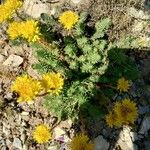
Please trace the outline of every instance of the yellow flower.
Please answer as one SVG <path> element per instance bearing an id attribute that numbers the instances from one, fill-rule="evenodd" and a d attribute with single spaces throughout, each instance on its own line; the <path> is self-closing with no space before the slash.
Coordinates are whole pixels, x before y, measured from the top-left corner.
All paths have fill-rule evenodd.
<path id="1" fill-rule="evenodd" d="M 7 28 L 7 33 L 9 36 L 11 40 L 13 40 L 19 37 L 21 37 L 21 24 L 19 22 L 15 22 L 15 21 L 11 23 L 10 22 L 8 29 Z"/>
<path id="2" fill-rule="evenodd" d="M 13 91 L 17 93 L 18 93 L 19 97 L 17 101 L 20 102 L 30 102 L 28 103 L 32 102 L 36 95 L 40 92 L 41 88 L 40 82 L 26 75 L 22 75 L 22 76 L 17 77 L 15 81 L 12 85 L 11 87 L 11 91 Z"/>
<path id="3" fill-rule="evenodd" d="M 64 27 L 65 28 L 68 30 L 71 30 L 69 29 L 73 28 L 74 25 L 78 22 L 79 18 L 79 17 L 75 12 L 71 11 L 66 11 L 59 16 L 59 21 Z"/>
<path id="4" fill-rule="evenodd" d="M 12 16 L 18 8 L 22 6 L 23 2 L 20 0 L 6 0 L 6 2 L 5 3 L 0 5 L 0 14 L 1 12 L 0 17 L 0 23 L 1 23 L 11 18 Z"/>
<path id="5" fill-rule="evenodd" d="M 108 112 L 110 113 L 106 115 L 106 122 L 108 126 L 112 128 L 114 126 L 115 126 L 119 127 L 121 124 L 120 118 L 117 117 L 119 116 L 115 113 L 111 111 L 112 112 Z"/>
<path id="6" fill-rule="evenodd" d="M 23 21 L 22 27 L 21 34 L 22 32 L 22 37 L 26 39 L 27 39 L 28 42 L 34 42 L 40 39 L 39 36 L 40 38 L 40 31 L 38 26 L 38 22 L 34 20 L 28 20 L 24 22 Z"/>
<path id="7" fill-rule="evenodd" d="M 127 92 L 128 91 L 130 86 L 129 81 L 124 78 L 120 78 L 118 81 L 117 88 L 120 92 Z"/>
<path id="8" fill-rule="evenodd" d="M 43 124 L 39 125 L 38 125 L 33 133 L 33 137 L 36 142 L 40 144 L 45 143 L 52 139 L 52 134 L 49 130 L 47 126 Z"/>
<path id="9" fill-rule="evenodd" d="M 29 42 L 34 42 L 38 40 L 39 40 L 40 34 L 39 28 L 38 26 L 38 22 L 33 20 L 26 20 L 28 21 L 17 22 L 13 22 L 10 24 L 8 29 L 7 32 L 11 40 L 13 40 L 19 37 L 21 37 L 25 39 Z"/>
<path id="10" fill-rule="evenodd" d="M 85 135 L 82 133 L 79 134 L 73 138 L 70 144 L 70 146 L 71 150 L 94 150 L 94 144 L 90 143 L 90 141 L 87 135 Z"/>
<path id="11" fill-rule="evenodd" d="M 136 105 L 136 103 L 131 101 L 130 99 L 125 99 L 121 102 L 117 102 L 114 107 L 114 112 L 117 114 L 119 119 L 121 120 L 122 124 L 129 125 L 127 124 L 133 123 L 135 123 L 133 122 L 137 119 L 138 115 L 138 111 Z"/>
<path id="12" fill-rule="evenodd" d="M 42 78 L 41 83 L 45 89 L 46 92 L 49 92 L 53 94 L 57 94 L 58 95 L 60 91 L 63 87 L 64 83 L 64 80 L 60 74 L 61 73 L 48 72 L 50 73 L 43 74 Z"/>

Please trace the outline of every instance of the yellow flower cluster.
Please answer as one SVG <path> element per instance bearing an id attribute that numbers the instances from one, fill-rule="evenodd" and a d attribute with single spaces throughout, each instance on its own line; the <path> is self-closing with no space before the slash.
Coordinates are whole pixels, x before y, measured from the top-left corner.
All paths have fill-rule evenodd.
<path id="1" fill-rule="evenodd" d="M 5 3 L 0 5 L 0 23 L 1 23 L 11 18 L 12 16 L 18 8 L 22 6 L 23 3 L 22 0 L 6 0 L 6 2 Z"/>
<path id="2" fill-rule="evenodd" d="M 82 133 L 81 133 L 77 135 L 76 135 L 72 140 L 70 144 L 70 146 L 71 150 L 94 150 L 94 144 L 90 143 L 89 141 L 90 141 L 88 136 Z"/>
<path id="3" fill-rule="evenodd" d="M 62 13 L 59 17 L 59 21 L 64 27 L 65 28 L 68 30 L 71 30 L 69 29 L 73 28 L 74 25 L 78 22 L 79 18 L 79 17 L 75 12 L 71 11 L 66 11 Z"/>
<path id="4" fill-rule="evenodd" d="M 33 137 L 36 142 L 40 144 L 45 143 L 52 139 L 52 134 L 47 126 L 48 125 L 41 124 L 39 125 L 38 125 L 33 133 Z"/>
<path id="5" fill-rule="evenodd" d="M 138 111 L 136 105 L 136 103 L 135 103 L 129 99 L 124 99 L 124 100 L 120 102 L 116 102 L 114 106 L 113 111 L 110 112 L 106 117 L 106 123 L 107 123 L 109 127 L 117 126 L 118 127 L 122 125 L 126 125 L 133 124 L 136 119 L 137 119 L 138 115 Z"/>
<path id="6" fill-rule="evenodd" d="M 41 83 L 44 88 L 46 92 L 49 92 L 53 94 L 57 94 L 58 95 L 60 91 L 63 87 L 64 83 L 64 79 L 62 77 L 60 73 L 48 72 L 50 73 L 43 74 L 42 78 Z"/>
<path id="7" fill-rule="evenodd" d="M 19 37 L 21 37 L 25 39 L 29 42 L 34 42 L 38 40 L 39 40 L 40 35 L 40 31 L 38 26 L 38 22 L 34 20 L 26 20 L 28 21 L 17 22 L 15 21 L 9 24 L 9 26 L 7 32 L 11 40 L 13 40 Z"/>
<path id="8" fill-rule="evenodd" d="M 40 81 L 36 80 L 31 77 L 27 75 L 23 75 L 16 78 L 15 82 L 13 83 L 11 87 L 11 91 L 14 92 L 18 93 L 19 97 L 17 101 L 20 102 L 33 102 L 33 100 L 41 91 L 45 90 L 45 92 L 50 92 L 48 93 L 57 94 L 57 96 L 62 88 L 63 88 L 64 80 L 60 74 L 60 73 L 49 72 L 49 73 L 44 74 L 42 75 L 42 79 Z"/>
<path id="9" fill-rule="evenodd" d="M 122 77 L 122 78 L 119 79 L 117 85 L 117 90 L 119 90 L 121 92 L 128 92 L 130 86 L 129 81 Z"/>
<path id="10" fill-rule="evenodd" d="M 22 76 L 17 77 L 15 81 L 12 85 L 11 87 L 11 91 L 13 91 L 17 93 L 18 93 L 19 97 L 17 101 L 20 102 L 32 102 L 36 95 L 40 92 L 41 88 L 40 82 L 26 75 L 22 75 Z"/>

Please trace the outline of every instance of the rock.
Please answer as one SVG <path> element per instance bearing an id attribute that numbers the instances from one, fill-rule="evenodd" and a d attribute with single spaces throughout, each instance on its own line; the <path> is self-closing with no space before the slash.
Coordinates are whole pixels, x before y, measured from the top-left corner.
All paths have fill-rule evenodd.
<path id="1" fill-rule="evenodd" d="M 133 142 L 137 140 L 138 140 L 138 134 L 135 132 L 130 132 L 130 136 Z"/>
<path id="2" fill-rule="evenodd" d="M 98 137 L 94 139 L 94 142 L 95 150 L 108 150 L 109 148 L 109 143 L 103 138 L 104 137 L 100 135 L 99 137 L 98 135 Z"/>
<path id="3" fill-rule="evenodd" d="M 148 10 L 150 10 L 150 1 L 149 0 L 145 0 L 144 3 L 144 7 Z"/>
<path id="4" fill-rule="evenodd" d="M 5 60 L 7 61 L 4 61 L 3 65 L 8 66 L 16 67 L 20 66 L 23 62 L 23 58 L 17 55 L 12 54 Z"/>
<path id="5" fill-rule="evenodd" d="M 131 139 L 130 133 L 131 135 L 130 131 L 131 133 L 131 128 L 129 127 L 124 127 L 122 131 L 121 131 L 119 136 L 118 137 L 118 141 L 116 143 L 116 147 L 118 147 L 119 145 L 120 149 L 125 150 L 137 150 L 137 145 L 134 144 L 132 140 L 134 135 L 133 134 Z"/>
<path id="6" fill-rule="evenodd" d="M 71 2 L 73 2 L 75 4 L 82 3 L 80 2 L 84 0 L 71 0 Z"/>
<path id="7" fill-rule="evenodd" d="M 13 145 L 14 147 L 20 149 L 18 150 L 22 150 L 22 143 L 20 139 L 18 138 L 14 138 Z"/>
<path id="8" fill-rule="evenodd" d="M 21 114 L 21 115 L 26 116 L 30 115 L 29 114 L 29 112 L 23 111 Z"/>
<path id="9" fill-rule="evenodd" d="M 31 0 L 33 1 L 29 0 L 25 0 L 24 2 L 23 9 L 26 14 L 33 17 L 34 18 L 39 18 L 40 17 L 42 13 L 50 14 L 51 12 L 50 8 L 50 4 L 46 3 L 40 3 L 42 2 L 37 3 L 37 0 Z"/>
<path id="10" fill-rule="evenodd" d="M 5 59 L 4 55 L 1 55 L 0 53 L 0 63 L 2 63 Z"/>
<path id="11" fill-rule="evenodd" d="M 147 141 L 144 141 L 145 150 L 149 150 L 150 148 L 150 140 L 145 140 Z"/>
<path id="12" fill-rule="evenodd" d="M 148 20 L 150 19 L 150 14 L 149 16 L 148 12 L 144 12 L 143 10 L 139 10 L 133 7 L 130 7 L 127 11 L 129 15 L 137 19 Z"/>
<path id="13" fill-rule="evenodd" d="M 145 134 L 146 135 L 148 131 L 149 129 L 150 131 L 150 116 L 146 116 L 146 118 L 145 116 L 142 122 L 141 127 L 139 133 L 141 134 Z"/>
<path id="14" fill-rule="evenodd" d="M 49 150 L 58 150 L 58 146 L 56 145 L 51 145 L 53 146 L 49 146 L 48 149 Z"/>
<path id="15" fill-rule="evenodd" d="M 142 115 L 150 112 L 150 106 L 148 105 L 146 106 L 139 106 L 138 111 L 139 109 L 139 114 L 141 114 Z"/>

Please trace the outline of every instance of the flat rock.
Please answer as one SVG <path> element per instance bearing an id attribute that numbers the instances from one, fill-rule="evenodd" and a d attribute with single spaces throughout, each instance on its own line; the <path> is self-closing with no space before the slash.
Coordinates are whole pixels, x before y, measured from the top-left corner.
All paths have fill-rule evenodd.
<path id="1" fill-rule="evenodd" d="M 148 106 L 139 106 L 138 111 L 139 109 L 139 114 L 141 114 L 142 115 L 150 112 L 150 105 L 146 105 Z"/>
<path id="2" fill-rule="evenodd" d="M 133 7 L 130 7 L 127 11 L 130 16 L 136 18 L 136 19 L 149 20 L 150 19 L 150 15 L 148 14 L 149 13 L 142 10 L 139 10 Z"/>
<path id="3" fill-rule="evenodd" d="M 99 136 L 94 139 L 94 142 L 95 150 L 108 150 L 109 148 L 109 143 L 102 137 L 104 136 L 99 135 L 101 136 Z"/>
<path id="4" fill-rule="evenodd" d="M 8 66 L 16 67 L 20 66 L 23 62 L 23 58 L 17 55 L 12 54 L 5 60 L 7 61 L 4 61 L 3 65 Z"/>
<path id="5" fill-rule="evenodd" d="M 14 138 L 13 145 L 14 147 L 20 149 L 18 150 L 22 150 L 22 144 L 20 139 L 18 138 Z"/>
<path id="6" fill-rule="evenodd" d="M 37 4 L 37 0 L 31 0 L 33 1 L 29 0 L 25 0 L 24 2 L 23 9 L 26 14 L 33 17 L 34 18 L 39 18 L 40 17 L 42 13 L 50 14 L 51 12 L 50 7 L 48 3 L 41 3 L 40 0 Z"/>
<path id="7" fill-rule="evenodd" d="M 141 127 L 139 133 L 142 134 L 147 134 L 147 133 L 150 129 L 150 116 L 145 116 L 142 122 Z"/>
<path id="8" fill-rule="evenodd" d="M 83 0 L 71 0 L 71 2 L 73 2 L 75 4 L 81 3 Z"/>
<path id="9" fill-rule="evenodd" d="M 137 146 L 133 143 L 132 138 L 133 140 L 134 136 L 133 134 L 131 138 L 131 128 L 129 127 L 124 127 L 122 131 L 121 131 L 119 136 L 118 137 L 118 141 L 116 143 L 116 147 L 118 147 L 119 145 L 120 149 L 125 150 L 137 150 Z"/>

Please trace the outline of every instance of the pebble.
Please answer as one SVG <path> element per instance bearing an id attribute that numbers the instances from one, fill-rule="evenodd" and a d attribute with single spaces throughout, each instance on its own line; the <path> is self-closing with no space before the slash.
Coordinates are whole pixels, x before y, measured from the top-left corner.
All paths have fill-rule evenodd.
<path id="1" fill-rule="evenodd" d="M 142 10 L 137 10 L 136 8 L 132 7 L 130 7 L 127 12 L 128 12 L 129 15 L 137 19 L 148 20 L 150 19 L 150 15 L 146 12 L 145 12 Z"/>
<path id="2" fill-rule="evenodd" d="M 20 66 L 23 62 L 23 58 L 17 55 L 12 54 L 4 61 L 3 65 L 8 66 L 16 67 Z"/>
<path id="3" fill-rule="evenodd" d="M 147 106 L 140 106 L 138 107 L 139 113 L 140 114 L 142 115 L 150 112 L 150 106 L 149 105 Z"/>
<path id="4" fill-rule="evenodd" d="M 104 137 L 100 135 L 94 139 L 94 142 L 95 150 L 108 150 L 109 148 L 109 143 L 103 138 Z"/>
<path id="5" fill-rule="evenodd" d="M 37 0 L 31 0 L 33 1 L 29 0 L 25 0 L 24 3 L 23 8 L 24 12 L 30 16 L 32 16 L 34 18 L 39 18 L 40 17 L 42 13 L 50 14 L 51 13 L 50 6 L 48 3 L 40 3 L 42 2 L 36 3 Z"/>
<path id="6" fill-rule="evenodd" d="M 132 133 L 134 132 L 131 133 L 131 129 L 130 127 L 124 127 L 122 131 L 121 131 L 119 135 L 118 140 L 116 143 L 116 147 L 118 147 L 119 145 L 120 149 L 125 150 L 137 150 L 138 146 L 133 143 L 132 139 L 134 139 L 134 135 L 133 135 L 132 136 L 131 138 L 131 135 L 131 134 L 134 134 Z"/>
<path id="7" fill-rule="evenodd" d="M 147 117 L 143 117 L 145 118 L 143 119 L 139 133 L 142 134 L 147 135 L 149 133 L 147 133 L 149 129 L 150 131 L 150 116 L 145 116 Z"/>
<path id="8" fill-rule="evenodd" d="M 20 139 L 18 138 L 14 138 L 13 145 L 14 147 L 20 149 L 18 150 L 22 150 L 22 144 Z"/>

